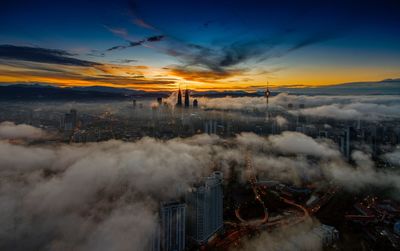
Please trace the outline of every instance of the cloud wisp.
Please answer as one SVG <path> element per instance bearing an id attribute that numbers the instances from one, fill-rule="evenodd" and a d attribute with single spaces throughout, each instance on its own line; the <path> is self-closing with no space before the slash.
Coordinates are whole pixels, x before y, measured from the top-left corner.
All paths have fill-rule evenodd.
<path id="1" fill-rule="evenodd" d="M 5 121 L 7 122 L 1 122 L 0 125 L 0 140 L 3 139 L 37 139 L 46 138 L 49 134 L 38 128 L 28 125 L 24 124 L 16 125 L 15 123 Z"/>
<path id="2" fill-rule="evenodd" d="M 164 35 L 159 35 L 155 36 L 152 36 L 141 40 L 135 41 L 127 41 L 130 43 L 127 45 L 120 45 L 114 46 L 106 50 L 109 51 L 120 50 L 132 47 L 134 47 L 142 45 L 147 42 L 153 43 L 154 42 L 158 42 L 162 41 L 165 37 Z"/>
<path id="3" fill-rule="evenodd" d="M 78 59 L 72 56 L 77 56 L 68 52 L 64 50 L 42 48 L 38 47 L 18 46 L 4 44 L 0 46 L 0 59 L 29 61 L 41 63 L 56 64 L 65 65 L 86 67 L 99 65 L 99 63 Z"/>

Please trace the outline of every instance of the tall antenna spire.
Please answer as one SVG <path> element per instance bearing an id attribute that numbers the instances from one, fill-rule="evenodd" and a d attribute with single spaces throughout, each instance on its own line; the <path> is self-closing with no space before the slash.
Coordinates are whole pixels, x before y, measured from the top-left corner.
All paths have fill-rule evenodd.
<path id="1" fill-rule="evenodd" d="M 271 93 L 270 94 L 269 87 L 269 83 L 267 80 L 267 87 L 265 93 L 266 101 L 268 106 L 269 101 L 269 97 Z"/>
<path id="2" fill-rule="evenodd" d="M 268 106 L 269 102 L 269 97 L 271 93 L 270 92 L 269 87 L 269 83 L 267 80 L 267 87 L 264 94 L 266 98 L 266 120 L 269 121 L 269 116 L 270 118 L 269 111 L 269 104 Z"/>

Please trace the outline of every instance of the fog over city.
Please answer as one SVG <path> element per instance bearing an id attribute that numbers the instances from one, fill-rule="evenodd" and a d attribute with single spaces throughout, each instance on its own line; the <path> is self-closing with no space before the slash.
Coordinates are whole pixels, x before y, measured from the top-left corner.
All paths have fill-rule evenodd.
<path id="1" fill-rule="evenodd" d="M 325 1 L 303 0 L 218 0 L 185 1 L 177 0 L 92 0 L 0 0 L 0 251 L 307 251 L 396 251 L 400 249 L 400 0 L 345 0 Z"/>
<path id="2" fill-rule="evenodd" d="M 352 164 L 347 163 L 336 145 L 330 139 L 314 139 L 301 133 L 285 131 L 279 134 L 267 136 L 259 136 L 253 133 L 240 133 L 231 138 L 224 138 L 214 135 L 201 134 L 190 137 L 165 140 L 148 137 L 132 142 L 113 140 L 98 142 L 66 144 L 62 143 L 42 144 L 37 140 L 58 137 L 43 130 L 29 125 L 3 121 L 0 125 L 0 153 L 1 173 L 0 198 L 1 250 L 145 250 L 157 225 L 158 204 L 162 201 L 180 197 L 195 182 L 213 170 L 222 170 L 226 179 L 237 174 L 241 183 L 245 183 L 245 151 L 249 152 L 256 171 L 261 178 L 280 181 L 301 186 L 305 179 L 322 187 L 328 184 L 334 184 L 350 192 L 359 192 L 378 189 L 392 198 L 399 199 L 400 189 L 400 169 L 377 170 L 366 145 L 365 151 L 356 150 L 351 154 Z M 271 234 L 263 234 L 246 242 L 243 247 L 247 250 L 322 250 L 321 240 L 309 234 L 311 225 L 319 224 L 317 219 L 310 219 L 299 225 L 280 230 Z M 229 109 L 226 105 L 229 101 L 232 110 L 248 109 L 262 107 L 262 100 L 258 98 L 224 98 L 223 102 L 217 99 L 199 99 L 206 108 Z M 364 104 L 372 104 L 379 109 L 367 111 L 378 119 L 381 109 L 393 110 L 387 117 L 382 114 L 381 119 L 390 119 L 399 115 L 393 108 L 399 105 L 394 97 L 380 98 L 360 98 Z M 316 108 L 327 106 L 321 97 L 291 97 L 287 95 L 279 95 L 270 101 L 277 109 L 286 102 L 304 102 Z M 400 152 L 396 150 L 382 156 L 395 165 L 399 164 Z M 330 99 L 345 107 L 353 97 L 331 97 Z M 77 104 L 79 111 L 90 111 L 94 104 L 83 105 Z M 361 114 L 368 112 L 353 105 L 352 110 Z M 112 110 L 117 103 L 96 108 Z"/>

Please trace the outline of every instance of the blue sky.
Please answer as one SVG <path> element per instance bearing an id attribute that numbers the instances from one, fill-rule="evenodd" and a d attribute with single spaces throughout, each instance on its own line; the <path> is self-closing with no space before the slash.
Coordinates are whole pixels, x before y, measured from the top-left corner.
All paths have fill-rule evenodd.
<path id="1" fill-rule="evenodd" d="M 65 56 L 106 65 L 95 69 L 69 68 L 69 73 L 82 76 L 74 78 L 75 84 L 83 85 L 96 84 L 144 88 L 145 81 L 168 80 L 164 88 L 172 88 L 179 82 L 189 82 L 196 88 L 246 89 L 264 85 L 267 80 L 278 86 L 334 84 L 338 82 L 355 81 L 369 81 L 400 77 L 400 2 L 394 0 L 372 1 L 212 1 L 49 1 L 39 0 L 35 1 L 6 0 L 1 2 L 0 19 L 0 45 L 20 47 L 26 53 L 26 47 L 31 47 L 34 55 L 37 48 L 63 50 Z M 2 55 L 0 47 L 0 71 L 3 75 L 2 82 L 49 82 L 55 77 L 55 84 L 68 85 L 65 76 L 57 76 L 53 74 L 60 63 L 43 62 L 42 58 L 21 57 L 17 48 L 13 48 L 14 56 L 7 52 Z M 30 72 L 38 68 L 38 64 L 44 64 L 52 74 L 46 74 L 43 70 L 29 76 Z M 134 73 L 144 77 L 138 85 L 130 76 Z M 120 71 L 115 72 L 111 70 L 119 67 Z M 112 80 L 107 81 L 103 75 Z"/>

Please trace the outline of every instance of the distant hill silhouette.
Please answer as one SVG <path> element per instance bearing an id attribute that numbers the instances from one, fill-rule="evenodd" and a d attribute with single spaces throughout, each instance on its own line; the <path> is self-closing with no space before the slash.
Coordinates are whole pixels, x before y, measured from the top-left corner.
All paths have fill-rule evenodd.
<path id="1" fill-rule="evenodd" d="M 99 86 L 79 87 L 63 88 L 54 86 L 37 84 L 14 84 L 12 85 L 0 85 L 0 100 L 19 100 L 23 101 L 26 100 L 78 100 L 82 101 L 86 100 L 109 99 L 129 99 L 133 97 L 151 97 L 166 96 L 169 94 L 165 92 L 150 92 L 138 91 L 129 89 L 106 87 Z"/>
<path id="2" fill-rule="evenodd" d="M 281 92 L 286 92 L 296 94 L 301 94 L 318 95 L 316 94 L 325 95 L 400 95 L 400 79 L 387 79 L 382 81 L 372 82 L 357 82 L 345 83 L 333 85 L 316 87 L 304 88 L 279 88 L 275 90 Z"/>
<path id="3" fill-rule="evenodd" d="M 34 83 L 30 84 L 23 83 L 19 84 L 12 84 L 0 83 L 0 100 L 19 100 L 23 101 L 28 100 L 78 100 L 82 101 L 87 100 L 112 99 L 130 99 L 134 97 L 150 98 L 155 97 L 167 97 L 171 92 L 148 92 L 123 88 L 118 88 L 99 86 L 77 87 L 68 87 L 64 88 L 50 85 L 46 85 Z M 376 82 L 359 82 L 345 83 L 327 86 L 300 88 L 271 88 L 272 96 L 282 92 L 286 92 L 292 94 L 317 95 L 400 95 L 400 79 L 388 79 Z M 263 90 L 256 92 L 234 91 L 225 91 L 221 92 L 215 91 L 208 91 L 200 92 L 196 91 L 190 92 L 192 96 L 220 97 L 229 96 L 237 97 L 246 96 L 263 96 Z"/>

